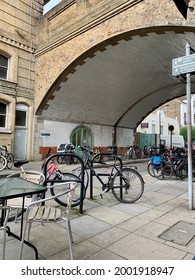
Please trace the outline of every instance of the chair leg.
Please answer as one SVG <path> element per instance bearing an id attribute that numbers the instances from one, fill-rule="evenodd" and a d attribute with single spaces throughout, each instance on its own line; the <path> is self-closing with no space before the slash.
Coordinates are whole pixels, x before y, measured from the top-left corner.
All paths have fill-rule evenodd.
<path id="1" fill-rule="evenodd" d="M 15 223 L 17 223 L 18 215 L 18 209 L 16 209 L 15 219 Z"/>
<path id="2" fill-rule="evenodd" d="M 31 228 L 32 223 L 30 222 L 28 226 L 28 230 L 27 241 L 29 241 Z"/>
<path id="3" fill-rule="evenodd" d="M 7 209 L 6 210 L 6 215 L 4 223 L 3 228 L 2 228 L 4 232 L 3 237 L 3 246 L 2 259 L 5 260 L 5 254 L 6 240 L 6 236 L 7 224 L 10 210 L 9 208 Z"/>
<path id="4" fill-rule="evenodd" d="M 27 221 L 25 221 L 24 227 L 22 235 L 22 238 L 20 244 L 19 256 L 18 259 L 21 260 L 22 256 L 23 249 L 26 232 L 27 226 Z"/>

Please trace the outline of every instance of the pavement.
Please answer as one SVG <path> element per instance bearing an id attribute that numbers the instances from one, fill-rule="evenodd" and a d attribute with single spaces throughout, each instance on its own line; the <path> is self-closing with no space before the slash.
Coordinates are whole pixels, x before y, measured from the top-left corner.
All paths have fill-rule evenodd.
<path id="1" fill-rule="evenodd" d="M 147 162 L 145 171 L 141 172 L 145 182 L 145 189 L 141 198 L 136 202 L 132 204 L 127 204 L 119 203 L 114 197 L 111 192 L 106 193 L 102 200 L 100 196 L 101 191 L 100 186 L 96 183 L 93 191 L 94 195 L 93 199 L 89 199 L 89 188 L 84 203 L 84 211 L 81 215 L 78 208 L 72 208 L 72 212 L 71 223 L 74 241 L 73 248 L 73 255 L 75 260 L 191 260 L 195 252 L 195 210 L 189 210 L 188 191 L 188 183 L 187 179 L 183 180 L 172 178 L 168 180 L 159 180 L 150 176 L 147 172 Z M 70 259 L 66 225 L 62 222 L 56 224 L 52 223 L 41 225 L 37 224 L 32 227 L 31 231 L 30 240 L 38 249 L 40 260 L 66 260 Z M 6 248 L 6 259 L 11 260 L 17 259 L 19 247 L 19 241 L 11 237 L 7 237 Z M 24 246 L 23 259 L 28 260 L 35 260 L 34 251 L 29 246 Z M 41 162 L 30 162 L 26 165 L 26 169 L 36 170 L 40 170 Z M 20 220 L 17 223 L 11 222 L 8 224 L 13 232 L 18 233 L 20 228 Z M 14 167 L 12 170 L 5 170 L 1 172 L 1 176 L 7 175 L 11 172 L 15 171 Z M 0 252 L 2 249 L 2 231 L 0 231 Z M 70 169 L 74 166 L 69 166 L 64 168 Z M 54 203 L 58 207 L 62 207 L 58 205 Z"/>

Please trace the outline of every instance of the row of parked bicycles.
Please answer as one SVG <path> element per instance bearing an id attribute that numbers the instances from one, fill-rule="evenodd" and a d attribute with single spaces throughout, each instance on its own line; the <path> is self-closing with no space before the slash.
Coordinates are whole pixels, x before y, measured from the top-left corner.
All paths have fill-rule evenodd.
<path id="1" fill-rule="evenodd" d="M 153 177 L 155 177 L 161 180 L 164 179 L 168 179 L 173 176 L 177 179 L 181 179 L 182 180 L 188 176 L 188 159 L 187 150 L 184 148 L 174 148 L 172 149 L 166 150 L 165 152 L 160 155 L 161 154 L 156 154 L 152 156 L 148 164 L 147 169 L 149 174 Z M 195 157 L 195 155 L 193 152 L 193 156 Z"/>
<path id="2" fill-rule="evenodd" d="M 152 146 L 146 146 L 142 147 L 135 145 L 131 145 L 133 146 L 128 146 L 127 150 L 126 151 L 122 157 L 124 159 L 134 159 L 147 158 L 152 156 L 155 152 L 156 147 Z"/>
<path id="3" fill-rule="evenodd" d="M 122 158 L 123 160 L 128 159 L 128 160 L 133 159 L 148 158 L 155 154 L 155 147 L 151 146 L 150 147 L 148 146 L 141 147 L 134 145 L 130 146 L 128 146 L 125 152 L 122 156 Z M 57 153 L 59 153 L 58 162 L 60 164 L 68 164 L 68 165 L 73 163 L 74 164 L 78 163 L 78 161 L 76 157 L 73 156 L 76 154 L 76 150 L 74 145 L 67 143 L 65 144 L 60 144 L 57 149 Z M 102 161 L 101 150 L 101 148 L 96 147 L 93 149 L 93 153 L 96 154 L 100 154 L 98 159 L 100 160 L 98 161 Z M 67 155 L 60 156 L 60 153 L 68 153 L 73 155 L 71 156 L 65 156 Z M 110 151 L 111 156 L 109 157 L 112 158 L 112 155 L 113 151 Z"/>

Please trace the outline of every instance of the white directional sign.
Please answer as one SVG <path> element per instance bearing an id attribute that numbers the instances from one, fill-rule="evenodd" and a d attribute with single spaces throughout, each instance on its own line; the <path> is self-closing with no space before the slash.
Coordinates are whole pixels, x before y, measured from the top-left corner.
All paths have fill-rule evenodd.
<path id="1" fill-rule="evenodd" d="M 172 74 L 173 76 L 177 76 L 183 74 L 195 72 L 195 54 L 190 54 L 192 55 L 189 55 L 173 59 L 172 62 Z"/>

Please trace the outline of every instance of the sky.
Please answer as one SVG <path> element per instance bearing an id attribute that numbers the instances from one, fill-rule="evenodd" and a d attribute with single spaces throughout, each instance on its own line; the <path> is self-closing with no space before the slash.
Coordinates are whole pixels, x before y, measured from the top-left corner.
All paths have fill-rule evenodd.
<path id="1" fill-rule="evenodd" d="M 44 13 L 48 12 L 49 10 L 55 6 L 60 2 L 62 1 L 60 0 L 50 0 L 49 3 L 44 6 Z"/>

